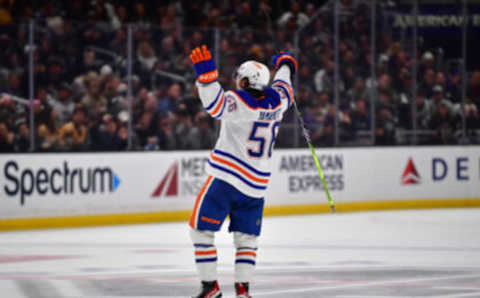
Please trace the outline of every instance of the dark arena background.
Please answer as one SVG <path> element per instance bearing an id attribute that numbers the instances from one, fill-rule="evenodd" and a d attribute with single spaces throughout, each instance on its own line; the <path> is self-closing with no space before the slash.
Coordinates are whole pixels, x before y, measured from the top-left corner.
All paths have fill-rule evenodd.
<path id="1" fill-rule="evenodd" d="M 210 1 L 92 0 L 48 1 L 0 0 L 0 296 L 8 298 L 110 298 L 191 297 L 200 287 L 187 223 L 208 175 L 206 169 L 223 121 L 212 118 L 200 102 L 195 71 L 189 56 L 193 49 L 205 44 L 210 50 L 219 72 L 218 81 L 225 90 L 236 89 L 235 72 L 243 61 L 254 60 L 267 65 L 273 78 L 272 57 L 282 51 L 290 52 L 298 61 L 298 70 L 292 78 L 295 101 L 301 116 L 292 107 L 285 113 L 277 135 L 272 141 L 273 154 L 256 267 L 250 286 L 251 297 L 405 298 L 409 297 L 480 298 L 480 0 L 327 0 L 323 1 L 225 0 Z M 235 251 L 226 221 L 217 237 L 219 283 L 225 297 L 233 297 Z M 266 136 L 253 134 L 248 140 L 257 148 L 265 146 Z M 299 118 L 304 122 L 314 148 L 310 152 Z M 336 213 L 330 213 L 324 181 L 335 204 Z M 312 152 L 316 153 L 323 173 L 320 178 Z"/>

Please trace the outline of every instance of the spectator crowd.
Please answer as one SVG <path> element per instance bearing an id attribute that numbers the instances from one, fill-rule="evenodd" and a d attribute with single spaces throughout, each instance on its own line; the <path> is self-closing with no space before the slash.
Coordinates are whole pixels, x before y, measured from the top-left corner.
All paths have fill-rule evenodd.
<path id="1" fill-rule="evenodd" d="M 372 57 L 370 43 L 369 1 L 340 0 L 339 79 L 334 81 L 333 13 L 329 2 L 261 1 L 109 1 L 105 0 L 39 1 L 0 0 L 0 152 L 26 152 L 30 150 L 30 105 L 17 98 L 29 98 L 29 76 L 33 77 L 35 151 L 110 151 L 127 150 L 130 142 L 132 150 L 187 150 L 213 148 L 219 125 L 202 108 L 194 86 L 195 76 L 187 55 L 195 47 L 206 43 L 214 52 L 224 89 L 235 88 L 232 75 L 239 64 L 247 59 L 255 59 L 268 65 L 277 48 L 295 52 L 299 62 L 296 90 L 297 103 L 312 134 L 315 146 L 333 146 L 336 132 L 342 145 L 368 145 L 373 123 L 376 145 L 391 145 L 408 143 L 414 120 L 419 134 L 419 144 L 450 144 L 478 142 L 480 91 L 480 70 L 473 70 L 466 79 L 467 91 L 466 104 L 462 107 L 462 77 L 458 69 L 446 69 L 426 43 L 420 47 L 418 61 L 417 97 L 413 99 L 413 57 L 405 44 L 382 31 L 381 25 L 377 24 L 376 56 Z M 285 119 L 276 146 L 290 147 L 300 144 L 291 132 L 296 128 L 295 117 L 291 111 Z M 127 75 L 128 24 L 132 24 L 133 49 L 132 58 L 133 74 L 129 82 Z M 29 71 L 29 19 L 35 19 L 33 58 L 33 75 Z M 467 130 L 467 141 L 459 136 L 464 119 Z M 336 87 L 339 95 L 338 111 L 333 101 Z M 303 28 L 299 35 L 297 52 L 294 37 L 299 28 Z M 372 61 L 376 61 L 375 80 L 370 71 Z M 415 120 L 411 107 L 416 104 Z"/>

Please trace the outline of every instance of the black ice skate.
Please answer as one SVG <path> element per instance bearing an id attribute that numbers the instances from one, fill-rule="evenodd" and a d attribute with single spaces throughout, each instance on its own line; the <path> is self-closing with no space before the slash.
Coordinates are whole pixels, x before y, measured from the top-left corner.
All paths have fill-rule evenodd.
<path id="1" fill-rule="evenodd" d="M 218 282 L 217 281 L 213 281 L 209 282 L 202 281 L 202 287 L 201 292 L 197 295 L 196 296 L 192 296 L 192 298 L 218 298 L 222 297 L 222 294 L 219 288 Z"/>
<path id="2" fill-rule="evenodd" d="M 236 297 L 239 298 L 252 298 L 248 293 L 249 287 L 249 283 L 235 283 Z"/>

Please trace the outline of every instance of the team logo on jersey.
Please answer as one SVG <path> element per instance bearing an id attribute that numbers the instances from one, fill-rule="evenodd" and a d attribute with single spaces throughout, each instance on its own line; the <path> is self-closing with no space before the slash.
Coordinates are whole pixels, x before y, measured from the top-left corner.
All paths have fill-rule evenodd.
<path id="1" fill-rule="evenodd" d="M 409 158 L 407 165 L 402 175 L 402 185 L 420 184 L 421 180 L 421 178 L 418 172 L 412 159 L 413 158 Z"/>
<path id="2" fill-rule="evenodd" d="M 177 196 L 178 194 L 178 164 L 176 161 L 169 169 L 162 179 L 159 184 L 156 188 L 152 195 L 153 198 L 158 198 L 166 196 L 168 197 L 171 196 Z"/>

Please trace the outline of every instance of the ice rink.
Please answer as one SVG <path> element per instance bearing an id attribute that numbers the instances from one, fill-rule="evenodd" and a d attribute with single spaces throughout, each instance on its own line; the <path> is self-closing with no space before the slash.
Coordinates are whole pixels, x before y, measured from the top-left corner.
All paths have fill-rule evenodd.
<path id="1" fill-rule="evenodd" d="M 265 219 L 259 245 L 257 267 L 251 293 L 255 297 L 307 297 L 368 298 L 440 297 L 445 298 L 480 297 L 480 209 L 448 209 L 440 210 L 329 214 L 311 216 L 273 217 Z M 186 223 L 164 224 L 0 233 L 0 297 L 10 298 L 105 297 L 187 297 L 197 292 L 199 285 L 194 266 L 191 246 Z M 234 252 L 230 235 L 223 228 L 216 241 L 219 253 L 219 280 L 225 297 L 233 297 L 233 266 Z"/>

